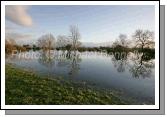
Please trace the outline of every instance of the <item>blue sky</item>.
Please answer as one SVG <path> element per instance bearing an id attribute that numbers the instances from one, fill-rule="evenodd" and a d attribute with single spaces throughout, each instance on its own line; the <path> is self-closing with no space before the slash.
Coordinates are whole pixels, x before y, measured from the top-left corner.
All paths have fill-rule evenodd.
<path id="1" fill-rule="evenodd" d="M 6 12 L 6 27 L 13 30 L 13 32 L 24 35 L 31 35 L 30 37 L 23 40 L 27 42 L 34 41 L 34 42 L 42 35 L 48 33 L 52 33 L 55 37 L 59 35 L 69 35 L 69 25 L 78 25 L 81 35 L 81 42 L 108 42 L 113 41 L 117 38 L 120 33 L 126 34 L 130 37 L 136 29 L 146 29 L 154 31 L 155 15 L 154 6 L 148 5 L 131 5 L 127 6 L 123 5 L 93 6 L 58 6 L 54 5 L 40 6 L 32 5 L 34 6 L 24 6 L 20 8 L 12 10 L 14 12 L 16 10 L 16 12 L 21 11 L 20 15 L 16 15 L 9 16 L 12 14 Z M 7 10 L 10 11 L 10 8 L 8 6 Z M 30 22 L 27 26 L 26 22 Z M 19 17 L 22 17 L 22 19 L 19 20 Z M 25 26 L 24 24 L 25 21 Z"/>

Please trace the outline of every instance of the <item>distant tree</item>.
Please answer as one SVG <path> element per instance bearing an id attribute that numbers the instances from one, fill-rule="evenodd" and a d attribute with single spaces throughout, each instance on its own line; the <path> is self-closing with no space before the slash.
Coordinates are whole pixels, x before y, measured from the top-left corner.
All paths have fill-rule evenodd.
<path id="1" fill-rule="evenodd" d="M 119 39 L 115 39 L 117 40 L 112 44 L 112 49 L 113 47 L 115 51 L 125 51 L 125 50 L 128 46 L 127 36 L 124 34 L 120 34 L 118 38 Z"/>
<path id="2" fill-rule="evenodd" d="M 64 47 L 69 44 L 71 43 L 67 36 L 63 35 L 58 35 L 60 36 L 57 36 L 56 46 L 59 47 Z"/>
<path id="3" fill-rule="evenodd" d="M 71 44 L 67 44 L 65 47 L 69 52 L 72 47 L 72 45 Z"/>
<path id="4" fill-rule="evenodd" d="M 16 53 L 18 49 L 19 53 L 21 51 L 26 51 L 26 48 L 24 46 L 18 45 L 14 39 L 5 39 L 5 53 L 9 54 L 14 53 Z"/>
<path id="5" fill-rule="evenodd" d="M 37 45 L 38 43 L 38 46 L 44 50 L 50 50 L 54 48 L 55 46 L 55 39 L 53 35 L 51 34 L 47 34 L 42 36 L 38 39 Z"/>
<path id="6" fill-rule="evenodd" d="M 36 50 L 37 47 L 34 43 L 32 47 L 34 51 L 35 50 Z"/>
<path id="7" fill-rule="evenodd" d="M 16 46 L 15 48 L 16 43 L 14 39 L 5 39 L 5 53 L 10 54 L 8 53 L 12 53 L 13 50 L 16 50 Z"/>
<path id="8" fill-rule="evenodd" d="M 78 27 L 74 25 L 71 25 L 70 28 L 70 38 L 72 41 L 72 48 L 73 50 L 77 50 L 77 48 L 81 45 L 81 41 L 80 43 L 79 41 L 81 37 L 81 35 L 80 35 Z"/>
<path id="9" fill-rule="evenodd" d="M 16 41 L 15 40 L 10 38 L 11 39 L 5 39 L 5 43 L 7 44 L 16 45 Z"/>
<path id="10" fill-rule="evenodd" d="M 37 45 L 33 44 L 32 49 L 35 51 L 40 49 Z"/>
<path id="11" fill-rule="evenodd" d="M 154 45 L 154 40 L 153 42 L 154 38 L 154 32 L 152 32 L 148 30 L 142 31 L 144 30 L 137 29 L 139 30 L 136 30 L 133 36 L 133 38 L 135 41 L 136 45 L 134 46 L 139 47 L 142 49 L 142 52 L 145 47 L 149 47 L 150 45 Z"/>
<path id="12" fill-rule="evenodd" d="M 127 35 L 123 34 L 120 34 L 119 37 L 119 42 L 121 46 L 126 47 L 128 46 L 127 39 Z"/>
<path id="13" fill-rule="evenodd" d="M 23 45 L 24 48 L 26 48 L 26 50 L 30 50 L 32 47 L 28 44 Z"/>

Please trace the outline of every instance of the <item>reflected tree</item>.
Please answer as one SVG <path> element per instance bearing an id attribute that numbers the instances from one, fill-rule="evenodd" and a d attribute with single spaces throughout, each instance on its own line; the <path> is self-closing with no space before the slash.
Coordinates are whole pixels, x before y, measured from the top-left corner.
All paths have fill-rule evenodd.
<path id="1" fill-rule="evenodd" d="M 68 51 L 62 52 L 64 51 L 61 51 L 58 57 L 59 58 L 56 58 L 58 68 L 59 67 L 67 67 L 70 63 L 70 59 L 68 59 L 68 55 L 67 57 Z M 70 53 L 70 55 L 71 55 L 71 54 Z"/>
<path id="2" fill-rule="evenodd" d="M 79 71 L 80 67 L 81 57 L 80 59 L 80 54 L 76 52 L 72 51 L 70 55 L 69 56 L 67 51 L 65 56 L 64 54 L 63 56 L 63 53 L 60 58 L 56 61 L 58 61 L 58 64 L 57 65 L 61 67 L 67 66 L 65 67 L 69 68 L 69 72 L 68 73 L 69 77 L 73 78 Z"/>
<path id="3" fill-rule="evenodd" d="M 71 62 L 69 68 L 70 68 L 69 75 L 72 79 L 78 72 L 80 68 L 80 65 L 81 59 L 79 54 L 76 54 L 74 51 L 75 55 L 74 53 L 71 57 Z"/>
<path id="4" fill-rule="evenodd" d="M 69 67 L 70 71 L 69 72 L 69 76 L 71 77 L 75 76 L 76 72 L 77 74 L 79 70 L 79 63 L 81 60 L 78 53 L 77 54 L 78 50 L 77 52 L 79 46 L 81 45 L 80 38 L 81 40 L 81 36 L 78 28 L 76 25 L 71 25 L 70 28 L 69 32 L 70 31 L 69 39 L 70 41 L 69 40 L 70 44 L 69 42 L 65 47 L 67 51 L 66 55 L 66 59 L 70 61 L 69 63 Z"/>
<path id="5" fill-rule="evenodd" d="M 115 69 L 116 67 L 117 69 L 117 71 L 120 72 L 124 72 L 127 64 L 128 64 L 127 58 L 128 54 L 129 53 L 123 52 L 117 52 L 113 53 L 113 55 L 112 60 L 114 64 Z"/>
<path id="6" fill-rule="evenodd" d="M 40 54 L 40 56 L 38 60 L 39 63 L 49 69 L 48 76 L 49 78 L 51 74 L 51 72 L 50 74 L 51 70 L 55 64 L 55 59 L 54 54 L 49 51 L 41 51 Z"/>
<path id="7" fill-rule="evenodd" d="M 40 56 L 41 55 L 38 60 L 39 60 L 39 62 L 43 65 L 47 67 L 49 67 L 53 65 L 54 65 L 54 56 L 53 58 L 52 54 L 48 54 L 48 52 L 42 52 L 44 51 L 40 52 Z"/>
<path id="8" fill-rule="evenodd" d="M 146 78 L 150 78 L 152 73 L 152 69 L 154 66 L 154 61 L 152 59 L 148 60 L 148 56 L 147 58 L 145 54 L 140 54 L 142 55 L 137 55 L 137 57 L 135 58 L 133 58 L 133 65 L 131 66 L 129 70 L 134 78 L 141 78 L 139 77 Z M 147 60 L 145 59 L 146 57 L 147 59 Z"/>

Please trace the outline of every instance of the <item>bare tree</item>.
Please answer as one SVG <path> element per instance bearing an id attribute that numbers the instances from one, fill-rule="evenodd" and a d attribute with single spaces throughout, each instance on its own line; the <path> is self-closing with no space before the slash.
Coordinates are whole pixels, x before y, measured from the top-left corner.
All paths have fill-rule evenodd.
<path id="1" fill-rule="evenodd" d="M 79 41 L 81 37 L 81 35 L 80 35 L 78 27 L 74 25 L 71 25 L 70 28 L 70 38 L 72 41 L 72 48 L 73 50 L 77 50 L 77 49 L 80 45 L 81 43 Z"/>
<path id="2" fill-rule="evenodd" d="M 5 53 L 8 53 L 6 54 L 13 53 L 11 52 L 17 49 L 15 46 L 16 46 L 16 43 L 14 39 L 8 39 L 10 38 L 6 39 L 5 40 Z"/>
<path id="3" fill-rule="evenodd" d="M 16 45 L 16 41 L 14 39 L 8 38 L 9 39 L 5 39 L 5 43 L 7 44 Z"/>
<path id="4" fill-rule="evenodd" d="M 127 39 L 127 35 L 123 34 L 120 34 L 118 38 L 116 40 L 112 45 L 112 47 L 120 46 L 125 47 L 129 46 L 128 45 Z"/>
<path id="5" fill-rule="evenodd" d="M 44 35 L 39 38 L 37 44 L 38 42 L 38 46 L 44 50 L 50 50 L 54 48 L 55 46 L 55 39 L 53 35 L 51 34 L 47 34 L 45 35 Z"/>
<path id="6" fill-rule="evenodd" d="M 67 36 L 63 35 L 58 35 L 60 36 L 57 36 L 56 46 L 59 47 L 64 47 L 69 44 L 71 43 Z"/>
<path id="7" fill-rule="evenodd" d="M 127 51 L 128 44 L 129 42 L 127 40 L 127 35 L 123 34 L 120 34 L 116 40 L 114 43 L 113 41 L 112 48 L 114 48 L 115 52 L 116 51 L 124 52 Z"/>
<path id="8" fill-rule="evenodd" d="M 127 35 L 123 34 L 120 34 L 119 37 L 119 42 L 121 46 L 126 47 L 128 46 L 127 39 Z"/>
<path id="9" fill-rule="evenodd" d="M 138 31 L 137 29 L 134 35 L 133 34 L 133 39 L 135 39 L 136 47 L 140 47 L 142 50 L 142 52 L 144 47 L 148 47 L 153 44 L 154 44 L 154 40 L 153 42 L 154 38 L 154 32 L 152 32 L 148 30 L 143 31 L 143 30 L 138 29 Z"/>

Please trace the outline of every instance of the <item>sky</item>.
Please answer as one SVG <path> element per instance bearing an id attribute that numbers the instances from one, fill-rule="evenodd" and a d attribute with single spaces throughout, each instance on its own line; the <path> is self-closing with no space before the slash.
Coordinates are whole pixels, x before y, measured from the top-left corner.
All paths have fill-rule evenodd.
<path id="1" fill-rule="evenodd" d="M 134 33 L 136 29 L 140 29 L 154 31 L 155 25 L 155 15 L 154 6 L 150 5 L 109 5 L 105 6 L 101 5 L 97 6 L 91 6 L 79 5 L 75 6 L 45 5 L 19 6 L 9 5 L 11 6 L 6 6 L 5 11 L 5 28 L 6 38 L 12 38 L 16 39 L 19 43 L 35 43 L 38 39 L 41 36 L 48 33 L 52 33 L 56 37 L 59 35 L 69 35 L 69 25 L 77 25 L 79 29 L 81 36 L 81 42 L 92 42 L 96 43 L 105 42 L 111 42 L 115 40 L 120 34 L 126 34 L 130 38 L 133 33 Z"/>

